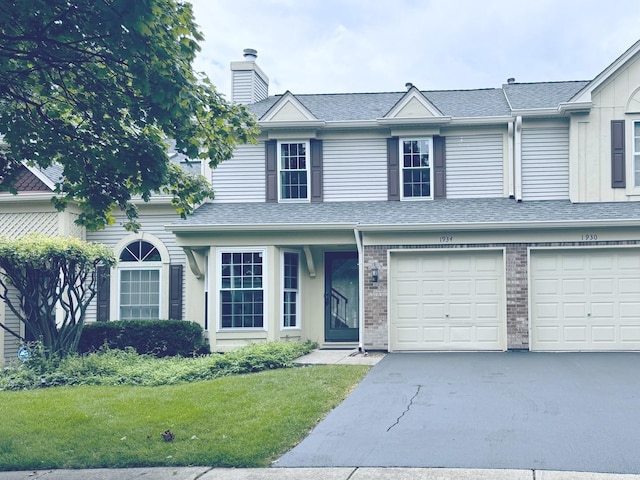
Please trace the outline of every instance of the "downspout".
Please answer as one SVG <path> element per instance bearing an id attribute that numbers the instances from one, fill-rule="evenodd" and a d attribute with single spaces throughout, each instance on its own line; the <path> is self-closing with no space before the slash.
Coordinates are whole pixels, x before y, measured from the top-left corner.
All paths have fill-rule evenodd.
<path id="1" fill-rule="evenodd" d="M 522 144 L 521 140 L 522 130 L 522 117 L 517 115 L 515 122 L 514 141 L 515 175 L 515 198 L 518 202 L 522 201 Z"/>
<path id="2" fill-rule="evenodd" d="M 508 158 L 508 190 L 509 198 L 515 198 L 514 176 L 515 172 L 514 147 L 514 123 L 509 121 L 508 126 Z"/>
<path id="3" fill-rule="evenodd" d="M 354 232 L 358 254 L 359 290 L 358 324 L 359 326 L 359 342 L 358 351 L 361 353 L 365 353 L 363 340 L 364 334 L 364 254 L 361 233 L 356 226 Z"/>

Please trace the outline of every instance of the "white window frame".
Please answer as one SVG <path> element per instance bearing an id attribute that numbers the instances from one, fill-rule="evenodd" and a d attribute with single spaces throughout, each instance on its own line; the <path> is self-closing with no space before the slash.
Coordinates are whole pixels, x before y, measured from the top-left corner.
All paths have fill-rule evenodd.
<path id="1" fill-rule="evenodd" d="M 302 329 L 301 322 L 301 255 L 299 251 L 286 249 L 281 251 L 281 286 L 280 290 L 281 294 L 280 298 L 281 316 L 281 328 L 284 330 L 298 330 Z M 295 254 L 297 257 L 297 286 L 295 289 L 286 287 L 285 282 L 285 254 Z M 287 311 L 286 307 L 285 296 L 289 292 L 294 292 L 296 295 L 295 308 L 296 306 L 295 315 L 296 324 L 293 326 L 286 325 L 286 315 Z"/>
<path id="2" fill-rule="evenodd" d="M 434 164 L 433 141 L 433 137 L 407 137 L 399 139 L 399 162 L 400 166 L 399 171 L 399 176 L 400 198 L 405 201 L 409 201 L 432 200 L 434 197 Z M 404 174 L 405 170 L 422 168 L 420 167 L 404 167 L 404 146 L 405 142 L 427 142 L 429 150 L 429 177 L 430 187 L 429 196 L 405 196 L 405 191 Z"/>
<path id="3" fill-rule="evenodd" d="M 158 320 L 162 319 L 162 294 L 163 290 L 162 267 L 162 262 L 120 262 L 118 269 L 118 297 L 117 301 L 118 305 L 118 319 L 123 321 L 122 312 L 122 306 L 121 296 L 122 292 L 121 287 L 122 283 L 122 273 L 125 271 L 158 271 L 158 302 L 157 306 L 158 310 L 158 314 L 157 318 L 149 318 L 152 320 Z M 135 318 L 135 320 L 145 319 L 147 318 Z"/>
<path id="4" fill-rule="evenodd" d="M 278 196 L 279 202 L 288 202 L 297 203 L 310 202 L 311 194 L 311 178 L 310 165 L 311 161 L 310 140 L 293 140 L 282 140 L 277 142 L 277 167 L 278 189 Z M 301 172 L 306 172 L 306 197 L 302 198 L 284 198 L 282 194 L 283 183 L 282 180 L 282 175 L 284 171 Z M 305 144 L 305 169 L 284 169 L 282 163 L 282 145 Z"/>
<path id="5" fill-rule="evenodd" d="M 115 266 L 111 268 L 111 280 L 118 279 L 110 282 L 110 300 L 109 307 L 113 317 L 120 320 L 120 275 L 119 271 L 122 269 L 145 269 L 160 268 L 160 302 L 159 319 L 164 319 L 168 318 L 169 312 L 169 274 L 170 256 L 168 250 L 162 241 L 154 235 L 148 232 L 140 232 L 129 235 L 120 239 L 113 249 L 116 258 L 120 258 L 120 256 L 127 246 L 133 242 L 142 240 L 151 244 L 156 248 L 160 255 L 161 260 L 156 262 L 125 262 L 119 261 Z"/>
<path id="6" fill-rule="evenodd" d="M 225 332 L 264 331 L 268 331 L 268 284 L 267 247 L 261 247 L 233 248 L 220 247 L 216 249 L 216 297 L 215 301 L 216 307 L 216 328 L 217 332 Z M 226 291 L 243 290 L 232 288 L 222 288 L 222 256 L 227 253 L 233 254 L 236 253 L 258 253 L 262 255 L 262 281 L 263 303 L 262 307 L 263 323 L 262 327 L 222 327 L 222 311 L 221 292 Z"/>
<path id="7" fill-rule="evenodd" d="M 636 181 L 636 177 L 640 177 L 640 120 L 636 119 L 631 119 L 631 147 L 630 151 L 632 156 L 631 167 L 631 184 L 633 189 L 637 192 L 640 190 L 640 181 Z M 636 127 L 638 131 L 636 136 Z"/>

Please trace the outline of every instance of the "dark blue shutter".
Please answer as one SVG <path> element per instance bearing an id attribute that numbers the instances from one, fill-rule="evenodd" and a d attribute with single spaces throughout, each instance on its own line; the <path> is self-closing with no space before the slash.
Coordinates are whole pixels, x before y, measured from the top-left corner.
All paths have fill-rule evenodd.
<path id="1" fill-rule="evenodd" d="M 611 162 L 612 188 L 626 188 L 625 162 L 625 120 L 611 120 Z"/>
<path id="2" fill-rule="evenodd" d="M 311 181 L 311 202 L 322 202 L 323 198 L 323 145 L 322 140 L 312 139 L 310 140 L 311 170 L 310 168 Z"/>
<path id="3" fill-rule="evenodd" d="M 277 140 L 269 140 L 265 142 L 265 167 L 266 189 L 266 202 L 278 202 L 278 189 L 277 166 Z"/>
<path id="4" fill-rule="evenodd" d="M 397 137 L 387 138 L 387 174 L 388 196 L 388 200 L 392 201 L 396 201 L 400 200 L 400 182 L 399 175 L 400 177 L 399 152 L 399 138 Z"/>
<path id="5" fill-rule="evenodd" d="M 434 198 L 446 198 L 446 146 L 445 137 L 437 136 L 433 136 L 433 147 L 434 151 L 433 153 L 434 175 Z"/>

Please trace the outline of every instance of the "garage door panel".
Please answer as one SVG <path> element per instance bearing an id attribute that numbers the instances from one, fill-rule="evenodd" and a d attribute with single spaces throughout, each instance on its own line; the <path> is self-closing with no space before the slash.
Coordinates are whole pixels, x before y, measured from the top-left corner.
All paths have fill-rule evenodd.
<path id="1" fill-rule="evenodd" d="M 608 302 L 591 302 L 590 312 L 593 319 L 608 319 L 612 323 L 614 323 L 616 319 L 615 311 L 616 304 L 610 301 Z"/>
<path id="2" fill-rule="evenodd" d="M 408 304 L 410 303 L 405 303 L 401 304 L 397 304 L 396 311 L 397 318 L 401 319 L 406 322 L 416 318 L 420 315 L 420 309 L 418 304 L 414 303 Z"/>
<path id="3" fill-rule="evenodd" d="M 636 278 L 620 278 L 618 285 L 620 294 L 636 295 L 640 295 L 640 281 Z M 640 272 L 640 267 L 638 269 Z"/>
<path id="4" fill-rule="evenodd" d="M 536 277 L 533 281 L 534 285 L 535 283 L 536 291 L 541 295 L 547 294 L 552 295 L 556 295 L 560 289 L 559 285 L 559 281 L 554 279 L 547 279 Z"/>
<path id="5" fill-rule="evenodd" d="M 445 337 L 446 331 L 445 327 L 422 327 L 422 344 L 441 345 L 445 343 Z"/>
<path id="6" fill-rule="evenodd" d="M 615 342 L 616 338 L 615 334 L 616 330 L 614 326 L 596 326 L 591 327 L 592 341 L 596 343 L 608 342 L 611 343 Z"/>
<path id="7" fill-rule="evenodd" d="M 420 283 L 416 280 L 400 280 L 398 285 L 399 289 L 399 297 L 414 297 L 418 294 Z"/>
<path id="8" fill-rule="evenodd" d="M 481 278 L 475 282 L 475 292 L 476 296 L 493 296 L 498 297 L 500 294 L 500 287 L 499 283 L 497 279 L 489 279 Z"/>
<path id="9" fill-rule="evenodd" d="M 621 319 L 634 320 L 640 323 L 640 303 L 634 302 L 620 302 L 619 307 L 619 318 Z"/>
<path id="10" fill-rule="evenodd" d="M 585 295 L 587 291 L 587 283 L 586 279 L 579 279 L 572 278 L 566 279 L 561 283 L 561 291 L 555 293 L 561 293 L 565 295 Z"/>
<path id="11" fill-rule="evenodd" d="M 446 317 L 446 311 L 445 304 L 440 304 L 435 303 L 431 304 L 422 304 L 422 316 L 418 313 L 414 318 L 415 322 L 419 322 L 421 318 L 436 320 L 442 319 Z"/>
<path id="12" fill-rule="evenodd" d="M 586 309 L 584 303 L 563 303 L 562 309 L 563 317 L 568 320 L 573 319 L 578 319 L 583 320 L 587 314 Z"/>
<path id="13" fill-rule="evenodd" d="M 452 280 L 448 282 L 449 288 L 449 294 L 452 296 L 460 296 L 469 297 L 472 293 L 472 280 Z"/>
<path id="14" fill-rule="evenodd" d="M 620 339 L 621 343 L 633 343 L 640 342 L 640 326 L 635 325 L 631 326 L 626 326 L 624 325 L 620 327 Z"/>
<path id="15" fill-rule="evenodd" d="M 595 295 L 599 294 L 606 295 L 612 295 L 616 293 L 617 287 L 617 279 L 611 278 L 597 278 L 591 280 L 590 285 L 590 291 L 591 295 Z"/>
<path id="16" fill-rule="evenodd" d="M 487 320 L 492 321 L 500 316 L 500 306 L 497 302 L 495 303 L 476 303 L 476 318 L 479 320 Z"/>
<path id="17" fill-rule="evenodd" d="M 612 350 L 640 350 L 640 248 L 585 248 L 572 250 L 532 250 L 530 258 L 531 286 L 531 349 L 536 350 L 579 350 L 583 351 Z M 554 282 L 561 287 L 555 293 L 550 287 Z M 554 264 L 558 267 L 555 272 L 550 269 Z"/>
<path id="18" fill-rule="evenodd" d="M 477 251 L 449 252 L 440 251 L 436 252 L 411 252 L 393 253 L 390 258 L 390 298 L 392 315 L 390 319 L 390 349 L 398 350 L 504 350 L 506 336 L 504 290 L 504 268 L 502 251 Z M 413 313 L 406 310 L 400 316 L 398 304 L 405 301 L 412 297 L 419 306 Z M 401 291 L 408 276 L 420 282 L 422 286 L 419 290 Z M 407 266 L 407 262 L 418 266 L 412 272 Z M 419 332 L 407 328 L 415 325 L 417 321 Z M 406 316 L 412 314 L 416 315 L 411 319 Z M 409 340 L 410 335 L 418 336 Z"/>
<path id="19" fill-rule="evenodd" d="M 500 337 L 500 333 L 499 329 L 494 326 L 485 327 L 479 326 L 476 329 L 477 340 L 480 342 L 494 343 L 499 341 Z"/>
<path id="20" fill-rule="evenodd" d="M 567 343 L 573 343 L 577 342 L 582 343 L 586 342 L 587 338 L 587 328 L 584 326 L 568 326 L 563 328 L 563 332 L 564 338 Z"/>

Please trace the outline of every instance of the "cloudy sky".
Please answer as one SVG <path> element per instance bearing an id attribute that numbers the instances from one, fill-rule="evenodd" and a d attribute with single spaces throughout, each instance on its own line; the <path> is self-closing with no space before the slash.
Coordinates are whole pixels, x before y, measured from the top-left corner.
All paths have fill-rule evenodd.
<path id="1" fill-rule="evenodd" d="M 229 97 L 230 77 L 229 62 L 241 59 L 244 47 L 258 50 L 258 63 L 270 80 L 270 95 L 289 90 L 295 94 L 344 92 L 403 91 L 405 83 L 410 82 L 423 90 L 483 88 L 498 87 L 511 76 L 520 82 L 588 80 L 594 77 L 640 38 L 640 0 L 192 0 L 197 21 L 206 38 L 195 66 L 197 70 L 206 72 L 221 93 Z"/>

